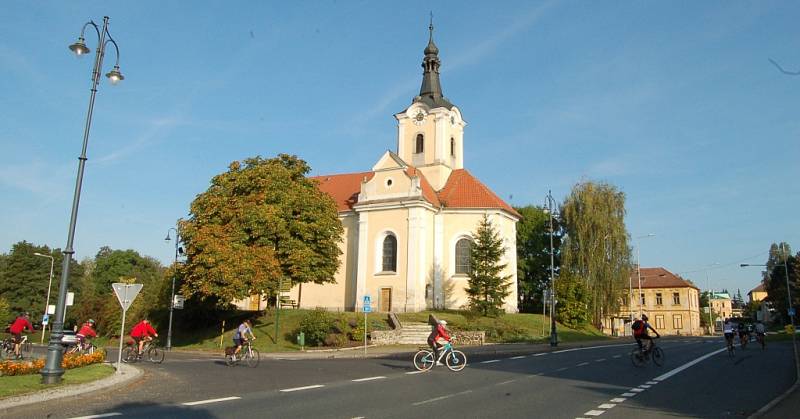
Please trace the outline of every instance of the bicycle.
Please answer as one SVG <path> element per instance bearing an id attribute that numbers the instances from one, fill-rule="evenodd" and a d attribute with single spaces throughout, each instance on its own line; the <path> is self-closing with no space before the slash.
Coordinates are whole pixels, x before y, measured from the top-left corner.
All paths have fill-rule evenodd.
<path id="1" fill-rule="evenodd" d="M 642 367 L 650 359 L 657 366 L 663 366 L 665 355 L 663 349 L 657 346 L 655 339 L 658 339 L 653 337 L 649 349 L 645 351 L 643 348 L 636 347 L 631 351 L 630 355 L 632 363 L 637 367 Z"/>
<path id="2" fill-rule="evenodd" d="M 156 364 L 159 364 L 163 362 L 165 358 L 165 353 L 164 349 L 156 345 L 152 340 L 147 340 L 144 345 L 141 354 L 138 353 L 138 345 L 136 342 L 130 343 L 123 349 L 122 360 L 127 363 L 135 363 L 142 359 L 142 356 L 146 354 L 149 361 Z"/>
<path id="3" fill-rule="evenodd" d="M 729 336 L 725 337 L 726 341 L 727 351 L 729 357 L 731 357 L 735 356 L 734 339 L 733 335 L 732 334 Z"/>
<path id="4" fill-rule="evenodd" d="M 762 351 L 765 350 L 765 334 L 761 333 L 757 333 L 756 338 L 757 341 L 761 346 Z"/>
<path id="5" fill-rule="evenodd" d="M 420 347 L 418 352 L 414 355 L 413 362 L 416 369 L 420 371 L 427 371 L 431 369 L 444 358 L 445 364 L 450 370 L 455 372 L 460 371 L 465 368 L 467 361 L 466 355 L 462 352 L 453 348 L 451 342 L 447 342 L 440 350 L 439 358 L 434 360 L 434 352 L 430 349 L 426 347 Z"/>
<path id="6" fill-rule="evenodd" d="M 245 361 L 248 367 L 255 368 L 259 364 L 260 360 L 260 356 L 259 351 L 252 347 L 249 341 L 242 343 L 242 347 L 238 358 L 234 358 L 234 353 L 232 352 L 229 354 L 226 353 L 225 358 L 226 365 L 233 366 L 239 363 L 243 360 Z"/>
<path id="7" fill-rule="evenodd" d="M 72 347 L 66 352 L 69 354 L 79 354 L 83 355 L 85 354 L 90 355 L 94 353 L 97 349 L 95 345 L 88 341 L 86 341 L 82 344 L 79 343 L 73 347 Z"/>
<path id="8" fill-rule="evenodd" d="M 7 358 L 15 358 L 14 350 L 15 346 L 13 337 L 8 337 L 2 341 L 0 351 L 0 355 L 3 355 Z M 31 343 L 28 340 L 28 335 L 22 335 L 20 345 L 20 359 L 24 358 L 22 353 L 30 354 L 32 347 Z"/>

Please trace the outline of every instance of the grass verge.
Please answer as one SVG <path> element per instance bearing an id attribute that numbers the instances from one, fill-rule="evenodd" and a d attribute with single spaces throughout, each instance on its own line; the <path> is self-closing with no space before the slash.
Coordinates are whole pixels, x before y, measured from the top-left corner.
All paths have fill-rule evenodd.
<path id="1" fill-rule="evenodd" d="M 36 374 L 17 376 L 8 376 L 0 377 L 0 398 L 12 396 L 17 396 L 42 390 L 59 387 L 66 385 L 73 385 L 85 383 L 97 380 L 111 375 L 115 371 L 112 366 L 105 364 L 94 364 L 84 367 L 66 370 L 61 383 L 54 385 L 46 385 L 41 383 L 41 375 Z"/>

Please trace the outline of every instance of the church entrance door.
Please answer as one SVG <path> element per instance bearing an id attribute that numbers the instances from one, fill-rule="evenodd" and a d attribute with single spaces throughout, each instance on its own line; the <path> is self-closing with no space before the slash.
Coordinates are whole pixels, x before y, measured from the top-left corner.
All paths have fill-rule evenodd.
<path id="1" fill-rule="evenodd" d="M 391 288 L 381 288 L 380 302 L 379 311 L 384 312 L 391 312 L 391 296 L 392 292 Z"/>

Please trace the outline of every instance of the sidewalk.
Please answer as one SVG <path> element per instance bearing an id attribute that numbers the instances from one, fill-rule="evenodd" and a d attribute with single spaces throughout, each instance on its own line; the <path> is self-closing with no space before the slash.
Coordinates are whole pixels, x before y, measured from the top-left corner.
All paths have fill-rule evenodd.
<path id="1" fill-rule="evenodd" d="M 796 380 L 793 386 L 789 388 L 786 392 L 749 417 L 748 419 L 781 419 L 798 417 L 800 413 L 800 353 L 798 353 L 797 341 L 795 343 L 795 356 Z"/>

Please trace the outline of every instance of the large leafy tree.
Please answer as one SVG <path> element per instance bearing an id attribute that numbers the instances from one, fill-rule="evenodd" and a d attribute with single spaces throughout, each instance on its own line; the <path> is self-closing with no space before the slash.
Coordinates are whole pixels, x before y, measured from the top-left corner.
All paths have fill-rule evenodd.
<path id="1" fill-rule="evenodd" d="M 517 249 L 518 291 L 520 298 L 520 312 L 537 312 L 542 310 L 542 292 L 550 287 L 550 233 L 549 216 L 542 207 L 534 206 L 517 207 L 515 210 L 521 214 L 522 218 L 517 224 L 517 237 L 516 241 Z M 559 219 L 554 216 L 553 223 L 554 273 L 558 276 L 560 261 L 560 247 L 563 230 L 561 229 Z"/>
<path id="2" fill-rule="evenodd" d="M 484 218 L 480 221 L 474 234 L 474 241 L 471 246 L 470 253 L 470 266 L 467 292 L 470 302 L 470 306 L 473 311 L 479 312 L 485 316 L 495 316 L 501 313 L 504 299 L 509 295 L 511 285 L 508 280 L 510 276 L 501 274 L 507 265 L 500 262 L 505 251 L 502 239 L 486 215 Z"/>
<path id="3" fill-rule="evenodd" d="M 798 284 L 798 278 L 800 275 L 800 254 L 792 256 L 791 251 L 791 247 L 786 243 L 777 244 L 773 243 L 770 248 L 766 269 L 763 273 L 765 288 L 767 292 L 766 302 L 768 300 L 784 322 L 788 323 L 789 319 L 788 312 L 787 277 L 787 267 L 788 269 L 788 279 L 792 300 L 792 306 L 796 309 L 799 307 L 800 299 Z"/>
<path id="4" fill-rule="evenodd" d="M 562 245 L 562 254 L 561 277 L 569 276 L 571 280 L 579 280 L 583 282 L 588 293 L 588 304 L 589 316 L 595 325 L 599 325 L 603 317 L 618 310 L 621 302 L 620 297 L 627 283 L 631 266 L 630 249 L 628 245 L 628 234 L 624 223 L 625 209 L 625 194 L 610 184 L 587 181 L 577 184 L 566 199 L 561 209 L 561 214 L 566 232 L 566 236 Z"/>
<path id="5" fill-rule="evenodd" d="M 13 245 L 9 254 L 0 256 L 0 294 L 7 302 L 10 310 L 14 312 L 27 311 L 31 313 L 33 319 L 40 319 L 45 309 L 50 273 L 50 259 L 34 255 L 38 253 L 52 256 L 54 260 L 53 281 L 51 291 L 50 304 L 56 304 L 58 292 L 58 282 L 60 278 L 63 255 L 59 249 L 51 249 L 46 246 L 35 245 L 26 241 L 22 241 Z M 73 260 L 70 269 L 70 276 L 68 280 L 68 290 L 76 293 L 76 297 L 82 293 L 80 278 L 83 272 L 82 267 Z"/>
<path id="6" fill-rule="evenodd" d="M 335 204 L 331 197 L 319 190 L 315 181 L 306 177 L 310 170 L 306 162 L 294 156 L 282 154 L 275 158 L 267 159 L 257 157 L 231 163 L 228 171 L 214 177 L 208 190 L 197 196 L 191 205 L 191 217 L 179 226 L 186 248 L 187 262 L 179 269 L 183 279 L 182 289 L 186 295 L 215 300 L 222 305 L 255 294 L 274 294 L 280 281 L 287 279 L 293 283 L 333 283 L 341 252 L 338 246 L 342 239 L 343 230 Z"/>

